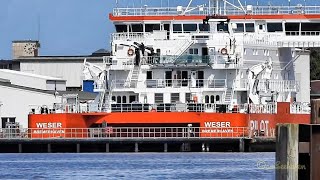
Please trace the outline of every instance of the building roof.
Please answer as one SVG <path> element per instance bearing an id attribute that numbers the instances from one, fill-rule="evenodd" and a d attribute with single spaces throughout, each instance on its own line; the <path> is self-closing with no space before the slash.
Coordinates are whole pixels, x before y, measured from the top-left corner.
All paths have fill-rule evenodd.
<path id="1" fill-rule="evenodd" d="M 27 76 L 36 78 L 48 80 L 61 81 L 67 81 L 60 78 L 53 77 L 40 75 L 36 74 L 29 73 L 20 71 L 17 71 L 5 69 L 0 69 L 0 72 L 13 74 L 18 75 Z"/>
<path id="2" fill-rule="evenodd" d="M 103 57 L 85 56 L 39 56 L 35 57 L 20 57 L 16 59 L 14 59 L 14 61 L 18 61 L 22 62 L 23 61 L 56 61 L 70 61 L 79 60 L 84 61 L 85 57 L 88 60 L 92 60 L 90 61 L 97 60 L 102 61 Z"/>
<path id="3" fill-rule="evenodd" d="M 28 91 L 37 92 L 41 93 L 54 95 L 54 91 L 50 91 L 37 89 L 23 86 L 15 85 L 10 83 L 10 80 L 8 83 L 8 81 L 6 82 L 0 81 L 0 86 L 3 86 L 12 88 L 24 90 Z"/>

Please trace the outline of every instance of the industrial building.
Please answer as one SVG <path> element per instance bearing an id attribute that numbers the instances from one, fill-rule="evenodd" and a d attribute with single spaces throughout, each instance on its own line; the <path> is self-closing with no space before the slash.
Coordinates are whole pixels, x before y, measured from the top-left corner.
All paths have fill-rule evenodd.
<path id="1" fill-rule="evenodd" d="M 67 91 L 79 91 L 83 90 L 83 79 L 84 77 L 82 73 L 84 59 L 88 59 L 86 61 L 97 65 L 103 65 L 103 56 L 110 56 L 109 52 L 103 49 L 100 49 L 94 52 L 90 55 L 76 56 L 40 56 L 39 53 L 40 43 L 37 41 L 13 41 L 12 49 L 13 59 L 14 62 L 19 62 L 19 71 L 35 74 L 46 76 L 54 77 L 66 80 L 66 87 Z"/>

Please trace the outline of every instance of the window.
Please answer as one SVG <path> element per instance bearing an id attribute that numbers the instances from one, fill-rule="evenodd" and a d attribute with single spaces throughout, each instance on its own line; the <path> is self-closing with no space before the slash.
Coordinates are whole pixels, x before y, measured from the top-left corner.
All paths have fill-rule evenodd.
<path id="1" fill-rule="evenodd" d="M 209 103 L 209 96 L 207 94 L 205 97 L 205 103 Z"/>
<path id="2" fill-rule="evenodd" d="M 276 50 L 276 56 L 279 56 L 279 52 L 280 51 Z"/>
<path id="3" fill-rule="evenodd" d="M 245 47 L 244 49 L 244 55 L 248 54 L 247 53 L 247 49 Z"/>
<path id="4" fill-rule="evenodd" d="M 125 100 L 127 100 L 126 96 L 123 96 L 122 99 L 122 103 L 127 103 L 127 101 Z"/>
<path id="5" fill-rule="evenodd" d="M 288 31 L 299 31 L 299 25 L 301 24 L 297 23 L 286 23 L 285 26 L 285 30 Z"/>
<path id="6" fill-rule="evenodd" d="M 115 25 L 116 29 L 116 32 L 127 32 L 127 25 Z"/>
<path id="7" fill-rule="evenodd" d="M 269 56 L 270 55 L 269 50 L 264 50 L 264 56 Z"/>
<path id="8" fill-rule="evenodd" d="M 112 101 L 116 101 L 116 97 L 114 96 L 112 96 Z"/>
<path id="9" fill-rule="evenodd" d="M 282 32 L 283 30 L 282 23 L 269 23 L 268 22 L 267 27 L 268 32 Z"/>
<path id="10" fill-rule="evenodd" d="M 175 103 L 180 101 L 179 93 L 171 93 L 171 103 Z"/>
<path id="11" fill-rule="evenodd" d="M 208 32 L 210 29 L 210 25 L 208 24 L 199 24 L 199 31 L 202 32 Z"/>
<path id="12" fill-rule="evenodd" d="M 237 25 L 236 23 L 237 27 L 234 31 L 236 33 L 244 32 L 244 24 L 242 23 L 237 23 Z"/>
<path id="13" fill-rule="evenodd" d="M 130 25 L 132 26 L 132 32 L 143 32 L 143 25 L 141 24 L 134 24 Z"/>
<path id="14" fill-rule="evenodd" d="M 155 30 L 160 30 L 160 24 L 145 24 L 145 32 L 153 32 Z"/>
<path id="15" fill-rule="evenodd" d="M 117 101 L 115 102 L 120 103 L 121 103 L 121 96 L 117 96 Z"/>
<path id="16" fill-rule="evenodd" d="M 185 32 L 193 32 L 197 31 L 197 24 L 183 24 L 184 33 Z"/>
<path id="17" fill-rule="evenodd" d="M 297 56 L 296 55 L 296 52 L 295 51 L 291 51 L 292 58 L 293 57 Z"/>
<path id="18" fill-rule="evenodd" d="M 219 31 L 228 32 L 228 25 L 229 24 L 221 23 L 217 25 L 217 30 Z"/>
<path id="19" fill-rule="evenodd" d="M 198 49 L 196 48 L 193 48 L 189 49 L 189 54 L 198 55 Z"/>
<path id="20" fill-rule="evenodd" d="M 253 50 L 253 55 L 258 55 L 258 50 L 256 49 Z"/>
<path id="21" fill-rule="evenodd" d="M 254 23 L 246 23 L 245 26 L 246 32 L 255 32 L 254 27 Z"/>
<path id="22" fill-rule="evenodd" d="M 320 31 L 320 23 L 301 23 L 301 31 Z"/>
<path id="23" fill-rule="evenodd" d="M 215 101 L 215 99 L 214 95 L 211 95 L 210 98 L 210 103 L 214 103 Z"/>
<path id="24" fill-rule="evenodd" d="M 173 32 L 182 32 L 182 28 L 181 24 L 173 24 Z"/>
<path id="25" fill-rule="evenodd" d="M 263 30 L 263 25 L 259 25 L 259 30 Z"/>
<path id="26" fill-rule="evenodd" d="M 216 95 L 216 101 L 219 102 L 220 100 L 220 96 L 218 95 Z"/>
<path id="27" fill-rule="evenodd" d="M 163 103 L 163 93 L 155 93 L 155 102 L 156 104 L 161 103 Z"/>

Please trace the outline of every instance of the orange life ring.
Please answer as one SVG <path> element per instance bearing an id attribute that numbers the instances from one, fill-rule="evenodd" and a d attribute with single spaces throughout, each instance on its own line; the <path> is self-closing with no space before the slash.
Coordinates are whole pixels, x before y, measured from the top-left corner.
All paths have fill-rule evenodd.
<path id="1" fill-rule="evenodd" d="M 222 48 L 220 52 L 221 52 L 222 55 L 226 55 L 228 52 L 226 48 Z"/>
<path id="2" fill-rule="evenodd" d="M 127 53 L 129 57 L 130 56 L 133 56 L 134 54 L 134 50 L 130 48 L 129 48 Z"/>

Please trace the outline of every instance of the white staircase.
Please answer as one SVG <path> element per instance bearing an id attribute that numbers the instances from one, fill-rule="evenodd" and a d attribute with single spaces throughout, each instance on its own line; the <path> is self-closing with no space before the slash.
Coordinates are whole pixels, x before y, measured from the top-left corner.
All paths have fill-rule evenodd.
<path id="1" fill-rule="evenodd" d="M 134 88 L 138 87 L 137 86 L 138 78 L 139 78 L 140 66 L 134 66 L 134 68 L 129 72 L 125 85 L 125 87 Z"/>
<path id="2" fill-rule="evenodd" d="M 174 57 L 174 61 L 175 61 L 188 49 L 195 43 L 193 42 L 195 41 L 186 39 L 180 47 L 176 52 L 175 54 L 174 52 L 175 59 Z"/>
<path id="3" fill-rule="evenodd" d="M 234 91 L 230 88 L 228 88 L 225 93 L 225 98 L 224 103 L 227 104 L 231 104 L 232 99 L 233 97 L 232 98 L 233 92 Z"/>

